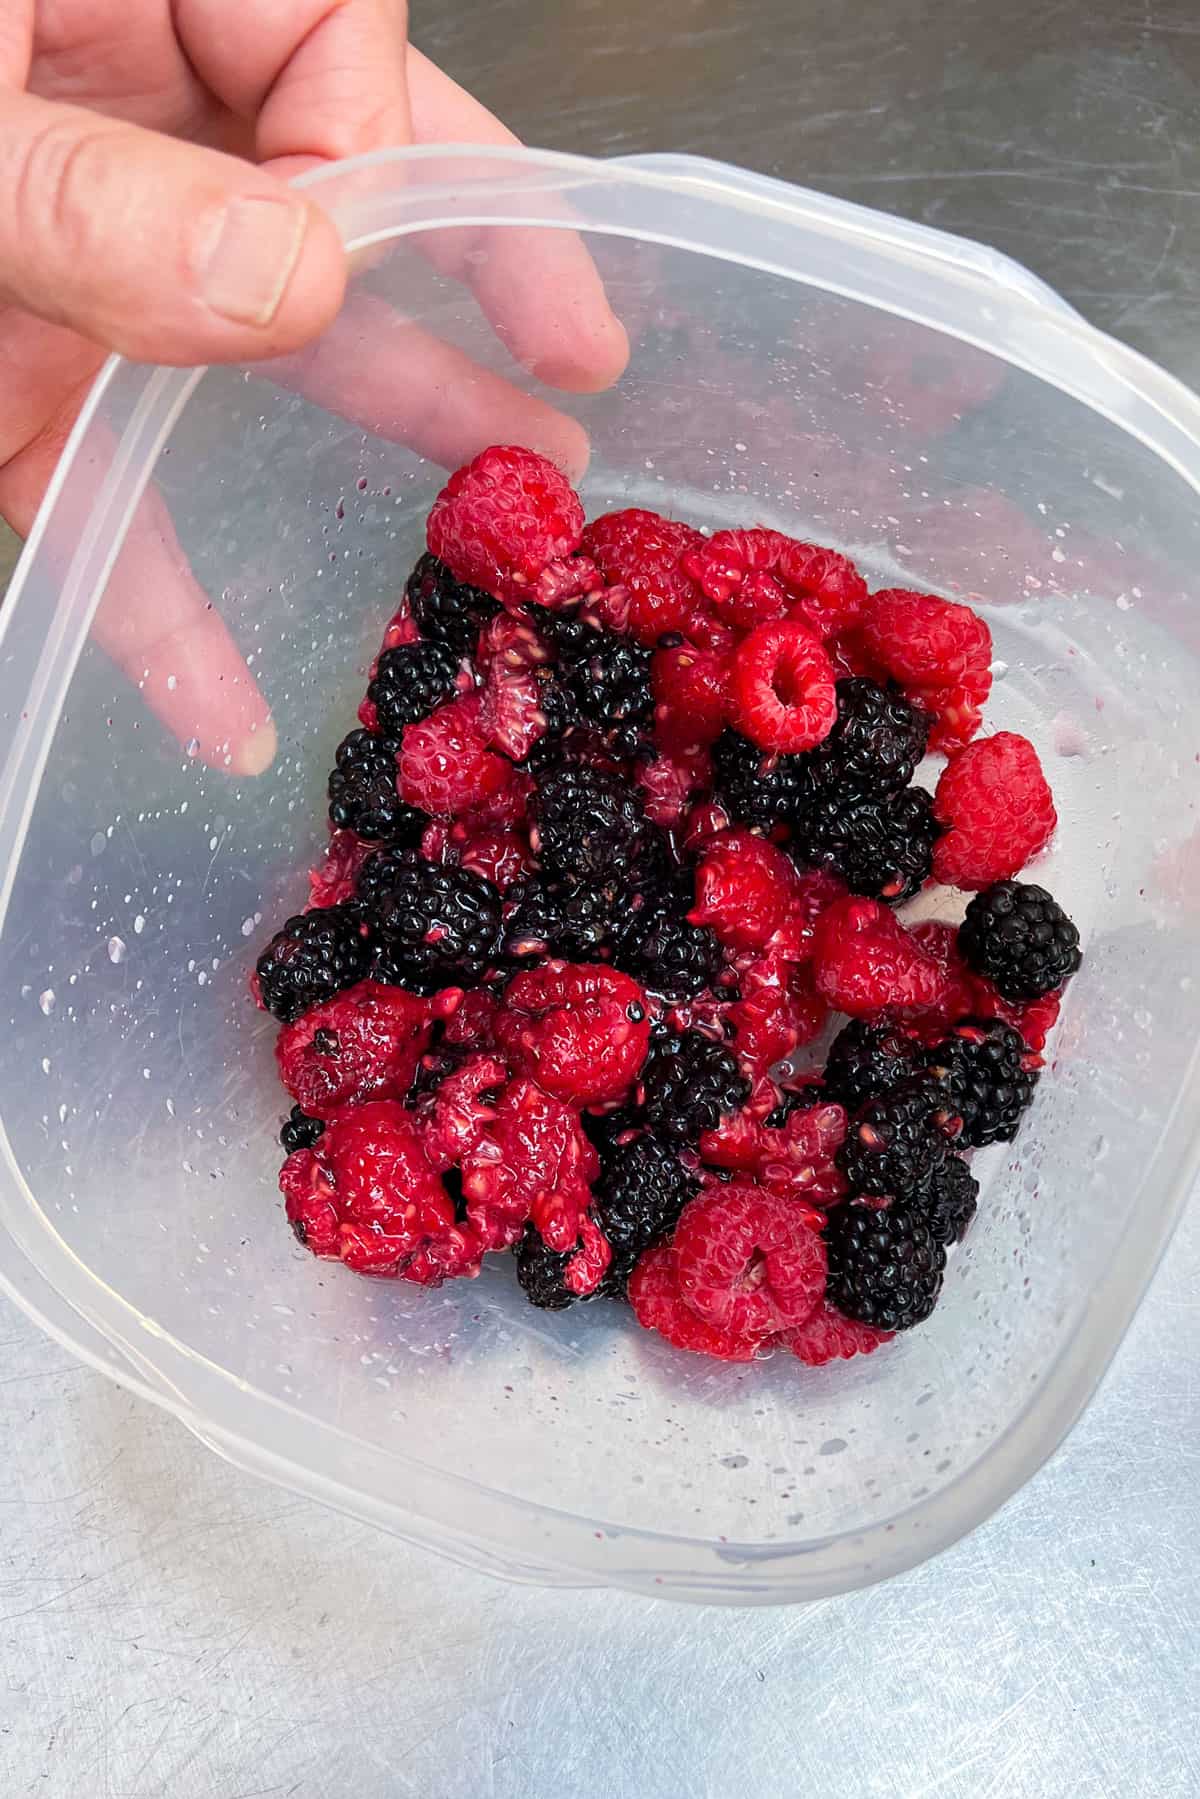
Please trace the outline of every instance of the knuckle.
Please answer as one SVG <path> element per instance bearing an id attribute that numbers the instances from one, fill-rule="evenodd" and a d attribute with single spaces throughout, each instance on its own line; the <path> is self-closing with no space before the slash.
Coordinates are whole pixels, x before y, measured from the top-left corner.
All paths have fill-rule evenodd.
<path id="1" fill-rule="evenodd" d="M 22 241 L 52 253 L 56 262 L 69 266 L 95 246 L 99 232 L 112 233 L 113 170 L 119 132 L 103 121 L 81 124 L 77 118 L 69 116 L 44 123 L 26 142 L 17 168 L 13 191 L 16 227 Z"/>

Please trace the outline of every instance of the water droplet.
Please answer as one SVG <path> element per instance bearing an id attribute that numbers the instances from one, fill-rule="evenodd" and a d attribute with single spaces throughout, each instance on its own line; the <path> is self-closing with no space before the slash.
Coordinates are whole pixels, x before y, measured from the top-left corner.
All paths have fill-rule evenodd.
<path id="1" fill-rule="evenodd" d="M 145 916 L 140 913 L 135 916 L 133 923 L 133 927 L 134 933 L 140 935 L 144 930 L 146 922 Z"/>
<path id="2" fill-rule="evenodd" d="M 167 691 L 175 691 L 178 685 L 176 674 L 172 674 L 167 677 L 166 684 Z"/>
<path id="3" fill-rule="evenodd" d="M 995 660 L 991 665 L 991 671 L 993 682 L 1003 680 L 1007 676 L 1010 671 L 1010 665 L 1006 662 L 1002 660 Z"/>
<path id="4" fill-rule="evenodd" d="M 51 1063 L 49 1058 L 43 1058 L 41 1062 L 42 1074 L 47 1075 L 50 1073 Z"/>
<path id="5" fill-rule="evenodd" d="M 176 1114 L 176 1110 L 175 1103 L 172 1097 L 168 1097 L 165 1103 L 168 1114 L 173 1118 Z"/>
<path id="6" fill-rule="evenodd" d="M 194 758 L 198 755 L 200 748 L 200 743 L 198 738 L 194 737 L 190 739 L 185 747 L 185 753 L 190 758 Z"/>
<path id="7" fill-rule="evenodd" d="M 247 938 L 251 936 L 255 929 L 255 921 L 253 916 L 249 916 L 242 921 L 241 930 L 242 935 Z"/>
<path id="8" fill-rule="evenodd" d="M 719 1458 L 720 1465 L 730 1470 L 738 1470 L 748 1465 L 749 1459 L 745 1454 L 735 1454 Z"/>
<path id="9" fill-rule="evenodd" d="M 38 996 L 38 1005 L 43 1014 L 47 1016 L 51 1015 L 56 1005 L 56 994 L 52 988 L 47 988 Z"/>
<path id="10" fill-rule="evenodd" d="M 103 853 L 107 843 L 106 833 L 97 830 L 90 839 L 90 850 L 93 857 L 98 857 Z"/>
<path id="11" fill-rule="evenodd" d="M 124 941 L 118 936 L 113 935 L 108 941 L 107 948 L 108 957 L 113 964 L 118 964 L 124 961 L 127 953 L 127 947 Z"/>

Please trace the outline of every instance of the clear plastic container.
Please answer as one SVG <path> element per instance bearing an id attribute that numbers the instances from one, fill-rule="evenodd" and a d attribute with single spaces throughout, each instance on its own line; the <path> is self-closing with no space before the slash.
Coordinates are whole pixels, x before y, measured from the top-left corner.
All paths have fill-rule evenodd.
<path id="1" fill-rule="evenodd" d="M 315 356 L 279 369 L 172 371 L 111 364 L 83 414 L 4 607 L 2 651 L 2 1225 L 6 1287 L 65 1344 L 169 1409 L 229 1459 L 464 1561 L 532 1582 L 611 1585 L 696 1601 L 795 1601 L 870 1582 L 926 1558 L 990 1513 L 1054 1449 L 1097 1383 L 1153 1270 L 1195 1171 L 1200 627 L 1189 589 L 1200 555 L 1200 403 L 1174 380 L 1090 327 L 1025 271 L 979 246 L 717 165 L 669 156 L 609 162 L 463 149 L 389 154 L 323 174 L 319 194 L 361 256 L 348 309 Z M 1064 823 L 1044 876 L 1083 925 L 1087 947 L 1032 1114 L 1016 1145 L 984 1155 L 981 1210 L 931 1323 L 875 1357 L 809 1372 L 785 1356 L 742 1370 L 675 1353 L 604 1304 L 545 1320 L 520 1299 L 506 1265 L 433 1293 L 363 1280 L 307 1257 L 284 1226 L 275 1185 L 273 1028 L 245 998 L 254 945 L 304 896 L 304 871 L 323 840 L 322 780 L 444 472 L 401 438 L 446 457 L 472 451 L 484 399 L 490 440 L 521 436 L 535 395 L 589 434 L 588 511 L 643 502 L 703 524 L 767 522 L 848 549 L 873 579 L 966 594 L 988 614 L 1000 659 L 991 722 L 1029 732 L 1042 748 Z M 281 744 L 270 770 L 250 780 L 181 752 L 87 636 L 102 597 L 119 606 L 184 559 L 230 623 L 273 707 Z M 575 229 L 589 248 L 633 345 L 628 371 L 611 393 L 555 395 L 522 370 L 489 325 L 509 278 L 536 285 Z M 145 652 L 148 694 L 175 680 L 169 637 Z M 430 403 L 431 336 L 454 355 L 458 376 Z"/>

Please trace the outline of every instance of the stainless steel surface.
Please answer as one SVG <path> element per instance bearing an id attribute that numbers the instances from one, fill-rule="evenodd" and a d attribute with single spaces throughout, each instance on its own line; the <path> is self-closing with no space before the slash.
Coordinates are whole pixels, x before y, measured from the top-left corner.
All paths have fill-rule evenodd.
<path id="1" fill-rule="evenodd" d="M 1195 1643 L 1200 1614 L 1199 1209 L 1194 1203 L 1099 1397 L 1053 1462 L 989 1524 L 934 1563 L 884 1587 L 804 1610 L 743 1613 L 679 1610 L 609 1594 L 523 1591 L 471 1576 L 236 1474 L 170 1421 L 84 1370 L 8 1308 L 0 1309 L 0 1793 L 170 1799 L 390 1799 L 781 1798 L 846 1792 L 867 1799 L 1004 1799 L 1009 1795 L 1192 1799 L 1200 1792 Z M 1200 339 L 1189 300 L 1200 276 L 1199 26 L 1189 1 L 1101 0 L 1097 6 L 808 0 L 664 0 L 654 9 L 589 0 L 540 9 L 523 0 L 469 0 L 414 22 L 417 41 L 533 142 L 599 153 L 670 147 L 710 153 L 984 238 L 1021 257 L 1103 325 L 1200 383 Z"/>

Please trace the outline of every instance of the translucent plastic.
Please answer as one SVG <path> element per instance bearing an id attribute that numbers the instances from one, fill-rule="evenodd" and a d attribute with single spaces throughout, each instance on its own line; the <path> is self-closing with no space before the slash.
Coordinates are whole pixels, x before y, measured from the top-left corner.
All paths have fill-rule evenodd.
<path id="1" fill-rule="evenodd" d="M 1054 1448 L 1098 1381 L 1166 1241 L 1195 1164 L 1200 629 L 1188 587 L 1200 559 L 1200 403 L 1166 375 L 1092 330 L 1026 272 L 978 246 L 688 158 L 605 162 L 467 150 L 387 155 L 325 174 L 319 192 L 361 258 L 348 310 L 317 357 L 282 370 L 157 371 L 112 364 L 85 412 L 27 550 L 3 617 L 0 850 L 5 911 L 0 961 L 3 1259 L 10 1291 L 78 1353 L 160 1401 L 229 1458 L 456 1557 L 516 1578 L 733 1602 L 800 1600 L 874 1580 L 932 1554 L 996 1507 Z M 304 896 L 304 870 L 322 841 L 322 782 L 386 615 L 416 554 L 442 470 L 399 438 L 469 454 L 472 412 L 486 398 L 493 438 L 537 395 L 589 434 L 588 509 L 643 502 L 703 524 L 767 522 L 848 549 L 872 578 L 966 594 L 988 614 L 1000 658 L 991 721 L 1030 732 L 1041 746 L 1065 822 L 1044 876 L 1083 925 L 1087 949 L 1034 1110 L 1016 1146 L 984 1155 L 981 1211 L 931 1324 L 876 1357 L 809 1372 L 784 1355 L 744 1370 L 673 1353 L 605 1303 L 544 1320 L 520 1299 L 506 1265 L 433 1293 L 366 1281 L 310 1259 L 286 1231 L 275 1184 L 273 1029 L 245 998 L 253 945 Z M 162 530 L 163 506 L 193 573 L 225 615 L 274 709 L 281 748 L 266 775 L 240 780 L 181 751 L 86 636 L 97 603 L 146 581 L 145 533 Z M 572 229 L 586 242 L 632 341 L 629 370 L 610 393 L 555 394 L 517 364 L 479 305 L 503 314 L 504 271 L 570 248 Z M 405 413 L 397 373 L 417 327 L 454 349 L 461 375 L 439 406 Z M 147 651 L 146 684 L 172 679 L 166 648 Z"/>

